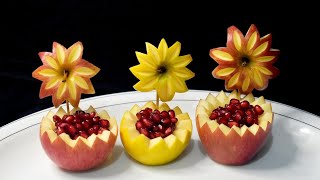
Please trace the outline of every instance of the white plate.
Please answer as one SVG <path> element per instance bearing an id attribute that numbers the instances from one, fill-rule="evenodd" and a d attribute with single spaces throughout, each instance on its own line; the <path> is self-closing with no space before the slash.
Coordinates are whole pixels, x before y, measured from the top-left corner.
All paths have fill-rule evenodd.
<path id="1" fill-rule="evenodd" d="M 137 163 L 128 157 L 124 151 L 119 135 L 117 140 L 115 149 L 112 158 L 101 167 L 90 171 L 77 173 L 65 171 L 58 168 L 46 155 L 41 146 L 39 139 L 39 121 L 51 108 L 26 116 L 0 128 L 0 176 L 2 180 L 13 179 L 66 179 L 70 180 L 75 179 L 105 179 L 109 178 L 116 179 L 175 179 L 184 177 L 186 179 L 232 179 L 254 180 L 267 179 L 320 179 L 320 118 L 314 115 L 292 107 L 275 102 L 271 102 L 275 113 L 275 118 L 271 136 L 266 145 L 258 155 L 249 164 L 241 166 L 228 166 L 217 164 L 208 157 L 201 145 L 195 125 L 193 129 L 192 139 L 186 151 L 175 161 L 167 165 L 151 167 L 142 165 Z M 99 110 L 104 109 L 108 111 L 110 115 L 115 116 L 119 124 L 124 111 L 130 109 L 134 104 L 143 105 L 146 101 L 154 100 L 154 92 L 145 93 L 135 92 L 128 92 L 94 97 L 81 100 L 80 107 L 84 109 L 92 105 Z M 186 93 L 180 94 L 176 94 L 174 99 L 168 104 L 171 106 L 179 105 L 184 112 L 188 112 L 194 122 L 195 108 L 200 98 L 205 98 L 211 91 L 203 91 L 191 90 Z M 218 92 L 212 92 L 215 96 Z"/>

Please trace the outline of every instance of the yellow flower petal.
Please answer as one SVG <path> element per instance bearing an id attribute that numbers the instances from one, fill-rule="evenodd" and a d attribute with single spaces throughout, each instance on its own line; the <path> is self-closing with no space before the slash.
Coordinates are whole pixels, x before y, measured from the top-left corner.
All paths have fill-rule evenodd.
<path id="1" fill-rule="evenodd" d="M 74 44 L 68 49 L 69 53 L 68 56 L 68 60 L 67 60 L 69 64 L 70 64 L 77 60 L 81 59 L 83 51 L 83 48 L 82 43 L 78 42 Z"/>
<path id="2" fill-rule="evenodd" d="M 261 74 L 258 70 L 253 70 L 253 79 L 256 84 L 258 87 L 262 87 L 263 85 L 263 80 Z"/>
<path id="3" fill-rule="evenodd" d="M 249 51 L 253 48 L 257 41 L 258 37 L 257 31 L 255 31 L 250 37 L 247 44 L 247 51 Z"/>
<path id="4" fill-rule="evenodd" d="M 219 76 L 227 76 L 234 72 L 236 68 L 223 68 L 225 69 L 221 69 L 215 73 Z"/>
<path id="5" fill-rule="evenodd" d="M 158 85 L 156 89 L 160 99 L 163 102 L 169 101 L 173 98 L 175 93 L 175 89 L 173 83 L 172 84 L 173 80 L 172 82 L 171 76 L 162 76 L 159 80 Z"/>
<path id="6" fill-rule="evenodd" d="M 260 62 L 267 62 L 271 61 L 276 57 L 274 56 L 261 56 L 263 57 L 259 57 L 255 59 L 255 61 Z"/>
<path id="7" fill-rule="evenodd" d="M 143 92 L 147 92 L 155 89 L 158 81 L 158 77 L 154 76 L 156 77 L 153 77 L 140 81 L 133 86 L 133 87 L 135 90 Z"/>
<path id="8" fill-rule="evenodd" d="M 61 82 L 61 79 L 57 77 L 53 77 L 55 78 L 50 79 L 47 83 L 45 87 L 45 89 L 50 89 L 55 86 L 60 82 Z"/>
<path id="9" fill-rule="evenodd" d="M 56 70 L 50 69 L 44 69 L 38 72 L 38 73 L 43 76 L 48 77 L 58 76 L 58 72 L 54 71 Z"/>
<path id="10" fill-rule="evenodd" d="M 259 46 L 253 51 L 252 55 L 255 56 L 259 55 L 265 51 L 267 49 L 268 45 L 268 41 L 265 42 Z"/>
<path id="11" fill-rule="evenodd" d="M 167 59 L 166 57 L 167 61 L 171 62 L 169 61 L 171 61 L 175 58 L 179 56 L 181 48 L 181 43 L 177 41 L 177 42 L 174 43 L 169 49 L 167 55 Z"/>
<path id="12" fill-rule="evenodd" d="M 176 68 L 180 68 L 185 67 L 192 61 L 192 59 L 191 55 L 183 55 L 185 56 L 180 56 L 171 60 L 171 61 L 168 63 L 172 66 Z"/>
<path id="13" fill-rule="evenodd" d="M 158 51 L 158 49 L 154 46 L 151 44 L 147 42 L 146 43 L 147 54 L 155 61 L 156 65 L 159 65 L 161 62 L 160 57 Z"/>
<path id="14" fill-rule="evenodd" d="M 58 99 L 60 99 L 66 91 L 67 88 L 66 83 L 60 83 L 60 87 L 59 85 L 57 92 L 56 93 Z"/>
<path id="15" fill-rule="evenodd" d="M 167 52 L 168 50 L 168 46 L 165 40 L 166 39 L 162 39 L 159 44 L 158 48 L 158 52 L 160 57 L 160 64 L 162 64 L 166 59 Z"/>
<path id="16" fill-rule="evenodd" d="M 136 77 L 140 80 L 144 80 L 142 79 L 150 77 L 157 75 L 157 70 L 155 69 L 151 69 L 145 65 L 144 64 L 141 64 L 134 66 L 130 68 L 130 70 L 133 74 Z"/>
<path id="17" fill-rule="evenodd" d="M 59 64 L 62 65 L 64 63 L 66 54 L 66 50 L 64 46 L 63 46 L 58 43 L 54 43 L 54 46 L 56 53 Z"/>
<path id="18" fill-rule="evenodd" d="M 228 82 L 227 86 L 230 88 L 231 87 L 237 84 L 240 76 L 240 72 L 238 72 L 232 76 Z"/>
<path id="19" fill-rule="evenodd" d="M 256 70 L 257 69 L 262 73 L 266 75 L 273 75 L 273 73 L 268 69 L 262 66 L 256 66 Z"/>
<path id="20" fill-rule="evenodd" d="M 157 65 L 151 58 L 148 54 L 141 53 L 137 51 L 135 52 L 136 54 L 136 56 L 140 64 L 142 64 L 148 66 L 149 68 L 156 69 L 157 67 Z"/>
<path id="21" fill-rule="evenodd" d="M 74 72 L 78 74 L 76 75 L 85 76 L 91 76 L 95 74 L 95 73 L 96 72 L 91 69 L 87 67 L 79 67 L 75 69 Z"/>
<path id="22" fill-rule="evenodd" d="M 169 71 L 174 74 L 176 76 L 183 79 L 188 80 L 194 77 L 195 75 L 192 71 L 187 68 L 183 67 L 185 68 L 176 68 Z"/>
<path id="23" fill-rule="evenodd" d="M 235 46 L 238 51 L 240 51 L 242 47 L 242 44 L 240 34 L 236 31 L 234 31 L 233 34 L 233 41 Z"/>
<path id="24" fill-rule="evenodd" d="M 57 70 L 59 70 L 59 67 L 55 59 L 52 57 L 48 55 L 46 57 L 45 55 L 45 60 L 49 66 Z"/>
<path id="25" fill-rule="evenodd" d="M 172 82 L 174 86 L 176 92 L 182 93 L 187 91 L 188 89 L 186 84 L 184 80 L 182 80 L 177 77 L 173 75 L 172 76 L 172 81 L 174 82 Z"/>
<path id="26" fill-rule="evenodd" d="M 216 57 L 222 60 L 227 61 L 234 61 L 234 59 L 229 53 L 219 50 L 216 49 L 210 52 Z"/>
<path id="27" fill-rule="evenodd" d="M 75 100 L 77 95 L 77 90 L 74 82 L 73 82 L 69 80 L 67 81 L 67 85 L 69 93 L 69 94 L 73 100 Z"/>
<path id="28" fill-rule="evenodd" d="M 243 82 L 242 87 L 242 91 L 245 92 L 246 92 L 250 84 L 250 76 L 246 76 Z"/>
<path id="29" fill-rule="evenodd" d="M 82 77 L 78 76 L 72 76 L 72 78 L 70 78 L 71 81 L 75 83 L 80 87 L 83 89 L 87 90 L 88 88 L 89 90 L 89 87 L 87 83 Z"/>

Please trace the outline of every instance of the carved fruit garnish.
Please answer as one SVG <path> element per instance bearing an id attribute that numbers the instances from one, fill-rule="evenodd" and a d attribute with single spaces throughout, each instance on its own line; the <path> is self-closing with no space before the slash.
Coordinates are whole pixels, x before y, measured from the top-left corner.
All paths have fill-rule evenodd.
<path id="1" fill-rule="evenodd" d="M 139 162 L 146 165 L 160 165 L 168 163 L 177 158 L 185 149 L 190 142 L 192 131 L 192 122 L 188 114 L 189 113 L 183 113 L 179 107 L 176 107 L 171 110 L 169 106 L 165 103 L 161 104 L 157 111 L 156 106 L 153 102 L 147 102 L 142 108 L 135 104 L 130 111 L 125 112 L 121 121 L 120 130 L 121 140 L 127 153 L 134 159 Z"/>
<path id="2" fill-rule="evenodd" d="M 240 102 L 240 100 L 236 99 L 232 98 L 234 99 L 230 99 L 230 103 L 225 105 L 225 107 L 223 107 L 219 106 L 219 107 L 213 110 L 209 117 L 212 120 L 217 120 L 218 125 L 219 124 L 223 124 L 231 128 L 233 126 L 241 127 L 245 124 L 248 128 L 254 124 L 258 124 L 258 116 L 263 114 L 264 110 L 258 105 L 253 106 L 246 100 Z"/>
<path id="3" fill-rule="evenodd" d="M 160 112 L 159 110 L 151 110 L 153 109 L 147 107 L 136 114 L 138 120 L 136 123 L 136 129 L 142 134 L 151 139 L 155 138 L 160 137 L 164 138 L 172 134 L 175 129 L 177 121 L 179 120 L 175 117 L 175 113 L 174 110 L 167 110 L 169 111 L 164 110 Z"/>
<path id="4" fill-rule="evenodd" d="M 115 118 L 110 117 L 106 111 L 97 112 L 93 107 L 89 107 L 89 109 L 84 112 L 78 108 L 70 111 L 74 114 L 88 114 L 96 117 L 100 117 L 99 123 L 100 127 L 97 134 L 95 129 L 93 129 L 93 133 L 89 133 L 91 128 L 86 131 L 84 126 L 78 131 L 81 128 L 69 124 L 74 124 L 70 120 L 76 121 L 77 125 L 78 115 L 74 120 L 72 115 L 67 115 L 63 108 L 60 107 L 56 113 L 50 112 L 45 116 L 43 118 L 40 124 L 40 140 L 42 146 L 49 158 L 61 168 L 74 171 L 81 171 L 93 168 L 101 164 L 111 155 L 117 138 L 118 128 Z M 64 122 L 56 126 L 59 122 L 59 118 Z M 108 123 L 100 119 L 108 119 Z M 59 117 L 67 117 L 62 119 Z M 85 136 L 81 131 L 86 134 Z M 81 122 L 87 122 L 86 120 Z M 96 122 L 92 122 L 93 125 Z M 92 118 L 89 117 L 87 120 Z M 66 124 L 63 126 L 61 124 Z"/>
<path id="5" fill-rule="evenodd" d="M 210 50 L 210 56 L 219 64 L 212 72 L 214 78 L 225 80 L 225 86 L 226 90 L 237 90 L 243 94 L 249 94 L 253 89 L 262 90 L 267 88 L 269 80 L 279 75 L 279 69 L 271 65 L 277 61 L 280 51 L 276 49 L 271 49 L 271 44 L 272 38 L 271 34 L 261 37 L 255 25 L 251 25 L 245 37 L 240 30 L 234 26 L 228 27 L 227 47 L 223 47 L 215 48 Z"/>
<path id="6" fill-rule="evenodd" d="M 196 109 L 196 124 L 199 136 L 202 143 L 210 158 L 219 163 L 231 165 L 239 165 L 248 163 L 257 153 L 263 146 L 271 130 L 273 122 L 273 114 L 271 104 L 265 101 L 263 96 L 256 98 L 251 93 L 242 98 L 236 90 L 233 90 L 228 96 L 222 91 L 216 96 L 209 94 L 206 99 L 202 99 L 200 100 Z M 221 122 L 219 124 L 219 117 L 230 117 L 232 120 Z M 237 118 L 243 122 L 240 127 L 235 124 Z M 248 117 L 252 117 L 254 123 L 249 123 L 250 126 L 247 125 Z M 221 114 L 216 115 L 212 115 L 217 111 Z M 225 107 L 224 110 L 220 107 Z M 238 117 L 239 115 L 243 118 Z"/>
<path id="7" fill-rule="evenodd" d="M 86 113 L 85 111 L 79 110 L 72 115 L 64 115 L 62 118 L 57 115 L 53 115 L 53 120 L 55 124 L 56 127 L 54 131 L 59 135 L 62 133 L 67 133 L 70 137 L 70 138 L 74 140 L 78 138 L 80 136 L 84 138 L 88 138 L 90 135 L 95 134 L 101 134 L 105 130 L 109 130 L 110 124 L 109 120 L 105 119 L 103 119 L 99 116 L 95 114 L 97 113 L 94 110 L 90 113 Z"/>

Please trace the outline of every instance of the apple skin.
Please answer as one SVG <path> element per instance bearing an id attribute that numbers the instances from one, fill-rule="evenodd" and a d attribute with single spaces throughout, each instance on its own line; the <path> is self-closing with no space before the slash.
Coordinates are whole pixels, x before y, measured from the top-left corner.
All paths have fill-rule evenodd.
<path id="1" fill-rule="evenodd" d="M 90 147 L 81 140 L 78 141 L 74 148 L 69 146 L 62 138 L 58 137 L 52 144 L 46 131 L 41 137 L 40 135 L 41 144 L 46 153 L 50 159 L 54 162 L 60 167 L 67 170 L 74 171 L 81 171 L 90 169 L 99 165 L 103 163 L 108 157 L 112 153 L 116 140 L 116 136 L 110 133 L 109 141 L 105 142 L 97 137 L 92 147 Z"/>
<path id="2" fill-rule="evenodd" d="M 202 143 L 209 157 L 216 162 L 227 165 L 242 165 L 248 163 L 257 153 L 262 148 L 265 143 L 272 126 L 269 122 L 265 132 L 260 126 L 255 136 L 248 130 L 244 133 L 242 137 L 232 128 L 230 132 L 227 136 L 218 128 L 212 133 L 207 123 L 200 128 L 199 123 L 199 118 L 197 115 L 196 120 L 196 125 L 199 136 Z"/>
<path id="3" fill-rule="evenodd" d="M 111 118 L 105 110 L 104 110 L 96 114 L 104 119 L 108 119 L 110 123 L 110 131 L 105 130 L 100 134 L 97 135 L 93 134 L 86 139 L 82 137 L 78 137 L 76 140 L 72 140 L 67 134 L 63 133 L 58 135 L 53 131 L 55 127 L 54 123 L 52 119 L 54 113 L 50 111 L 42 120 L 40 124 L 40 139 L 41 145 L 48 157 L 59 167 L 66 170 L 73 171 L 83 171 L 91 169 L 96 167 L 100 165 L 108 158 L 112 155 L 113 149 L 115 145 L 118 134 L 118 126 L 115 118 Z M 67 113 L 60 107 L 56 114 L 61 117 Z M 96 112 L 94 108 L 90 107 L 86 112 L 90 112 L 94 111 Z M 74 109 L 70 112 L 74 112 L 81 109 Z"/>

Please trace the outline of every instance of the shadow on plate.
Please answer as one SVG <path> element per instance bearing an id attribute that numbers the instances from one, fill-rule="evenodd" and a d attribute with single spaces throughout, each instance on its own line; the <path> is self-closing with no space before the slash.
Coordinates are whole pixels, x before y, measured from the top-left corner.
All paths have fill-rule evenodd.
<path id="1" fill-rule="evenodd" d="M 114 176 L 119 174 L 123 172 L 130 167 L 130 163 L 119 163 L 116 161 L 121 161 L 120 158 L 124 151 L 123 147 L 119 145 L 116 145 L 114 148 L 112 156 L 101 165 L 97 167 L 87 171 L 79 172 L 72 172 L 64 170 L 62 171 L 65 172 L 67 176 L 68 175 L 86 179 L 86 178 L 90 178 L 97 177 L 95 178 L 103 177 Z M 117 165 L 114 164 L 119 164 Z"/>

